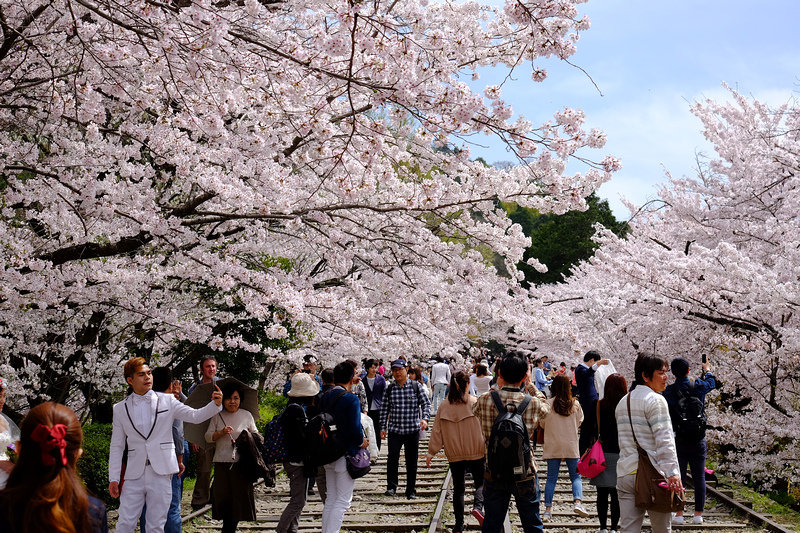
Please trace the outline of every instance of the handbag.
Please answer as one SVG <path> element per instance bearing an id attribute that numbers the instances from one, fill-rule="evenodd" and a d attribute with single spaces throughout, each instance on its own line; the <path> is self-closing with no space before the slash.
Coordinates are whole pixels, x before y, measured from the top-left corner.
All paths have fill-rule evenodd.
<path id="1" fill-rule="evenodd" d="M 592 446 L 584 452 L 577 464 L 577 470 L 580 475 L 589 478 L 594 478 L 604 471 L 606 467 L 605 457 L 602 448 L 601 440 L 596 440 Z"/>
<path id="2" fill-rule="evenodd" d="M 359 448 L 355 455 L 345 454 L 347 471 L 352 479 L 359 479 L 371 471 L 370 458 L 370 454 L 367 448 Z"/>
<path id="3" fill-rule="evenodd" d="M 598 433 L 597 438 L 592 446 L 584 452 L 577 465 L 577 470 L 580 475 L 589 478 L 593 478 L 597 476 L 606 469 L 606 464 L 600 436 L 600 427 L 599 400 L 596 404 L 596 410 Z"/>
<path id="4" fill-rule="evenodd" d="M 667 481 L 653 465 L 646 451 L 638 443 L 633 428 L 630 410 L 630 393 L 627 402 L 629 421 L 639 456 L 635 484 L 635 506 L 640 509 L 663 513 L 683 511 L 684 502 L 680 494 L 658 485 Z"/>

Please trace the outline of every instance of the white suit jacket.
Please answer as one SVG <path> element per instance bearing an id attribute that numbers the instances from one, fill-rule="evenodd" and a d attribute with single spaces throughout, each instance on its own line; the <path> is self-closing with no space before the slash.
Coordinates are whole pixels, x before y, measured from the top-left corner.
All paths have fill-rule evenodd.
<path id="1" fill-rule="evenodd" d="M 172 424 L 175 419 L 197 424 L 210 418 L 223 409 L 212 401 L 201 409 L 190 408 L 174 398 L 171 394 L 157 393 L 151 396 L 152 424 L 148 432 L 140 433 L 133 423 L 134 412 L 132 394 L 113 406 L 113 425 L 109 458 L 109 482 L 120 481 L 122 455 L 127 441 L 128 451 L 125 479 L 138 479 L 143 473 L 148 460 L 155 472 L 162 475 L 173 474 L 179 472 L 172 432 Z"/>

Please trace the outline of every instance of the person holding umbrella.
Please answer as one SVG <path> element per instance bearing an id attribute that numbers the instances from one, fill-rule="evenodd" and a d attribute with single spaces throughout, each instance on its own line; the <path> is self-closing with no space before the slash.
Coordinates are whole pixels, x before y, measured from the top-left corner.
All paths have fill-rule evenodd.
<path id="1" fill-rule="evenodd" d="M 194 510 L 198 510 L 208 504 L 210 499 L 210 491 L 213 456 L 213 446 L 209 447 L 205 445 L 204 435 L 200 434 L 200 443 L 187 439 L 191 444 L 190 449 L 196 456 L 196 481 L 192 496 L 191 505 Z M 200 380 L 192 385 L 187 392 L 190 397 L 197 387 L 212 384 L 211 389 L 213 389 L 213 384 L 219 379 L 217 375 L 217 362 L 214 354 L 205 354 L 200 361 Z"/>
<path id="2" fill-rule="evenodd" d="M 216 385 L 221 385 L 223 410 L 211 419 L 205 434 L 206 442 L 215 442 L 214 466 L 214 478 L 212 492 L 212 518 L 223 522 L 222 533 L 234 533 L 240 520 L 251 521 L 256 519 L 253 486 L 241 469 L 239 463 L 240 457 L 234 442 L 244 429 L 253 434 L 258 433 L 253 415 L 246 409 L 239 408 L 246 400 L 252 410 L 253 399 L 255 399 L 255 408 L 257 413 L 257 392 L 236 380 L 226 379 L 218 381 Z"/>

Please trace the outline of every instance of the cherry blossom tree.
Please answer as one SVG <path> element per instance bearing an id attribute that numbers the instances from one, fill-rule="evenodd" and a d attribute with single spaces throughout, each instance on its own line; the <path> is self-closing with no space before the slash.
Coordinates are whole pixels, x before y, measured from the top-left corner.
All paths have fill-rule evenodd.
<path id="1" fill-rule="evenodd" d="M 796 483 L 800 478 L 797 459 L 800 448 L 800 335 L 798 311 L 800 295 L 800 109 L 789 104 L 775 110 L 731 90 L 731 102 L 707 101 L 694 105 L 693 111 L 702 121 L 707 139 L 715 145 L 716 156 L 702 165 L 696 177 L 674 178 L 659 191 L 660 199 L 638 213 L 631 222 L 632 232 L 626 241 L 601 228 L 598 239 L 601 246 L 592 262 L 583 265 L 567 286 L 544 289 L 539 295 L 546 308 L 562 313 L 562 328 L 575 330 L 575 345 L 600 346 L 631 375 L 635 352 L 645 350 L 688 358 L 693 366 L 692 375 L 700 370 L 701 354 L 708 353 L 716 376 L 725 384 L 720 393 L 710 395 L 710 441 L 718 445 L 727 468 L 740 478 L 769 484 L 778 480 Z"/>
<path id="2" fill-rule="evenodd" d="M 604 146 L 603 132 L 584 130 L 581 111 L 565 109 L 538 127 L 517 116 L 502 98 L 502 85 L 473 90 L 483 66 L 522 71 L 537 83 L 545 80 L 544 58 L 567 59 L 575 52 L 579 33 L 589 27 L 589 18 L 578 14 L 579 0 L 509 0 L 504 7 L 421 0 L 307 2 L 264 0 L 224 1 L 2 0 L 0 60 L 0 226 L 3 268 L 0 283 L 0 369 L 18 395 L 63 398 L 78 391 L 90 401 L 120 387 L 119 363 L 134 353 L 160 358 L 178 343 L 202 343 L 215 350 L 269 351 L 237 334 L 234 324 L 261 321 L 267 338 L 284 339 L 293 330 L 305 347 L 327 358 L 358 355 L 428 354 L 457 349 L 491 323 L 533 322 L 515 267 L 529 241 L 496 205 L 505 201 L 556 213 L 585 208 L 584 199 L 620 165 L 612 156 L 590 162 L 583 150 Z M 470 145 L 486 136 L 500 138 L 522 165 L 500 171 L 470 160 Z M 501 277 L 485 258 L 486 250 L 504 257 L 508 277 Z M 579 174 L 564 173 L 568 159 L 584 164 Z"/>

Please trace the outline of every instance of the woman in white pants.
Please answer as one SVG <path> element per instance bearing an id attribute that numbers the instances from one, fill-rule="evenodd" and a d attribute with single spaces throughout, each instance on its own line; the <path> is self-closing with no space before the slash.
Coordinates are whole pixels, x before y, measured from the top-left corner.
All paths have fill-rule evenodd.
<path id="1" fill-rule="evenodd" d="M 334 379 L 335 387 L 323 395 L 320 401 L 320 410 L 330 412 L 336 421 L 338 432 L 343 438 L 347 453 L 355 454 L 360 447 L 368 447 L 368 440 L 364 437 L 361 421 L 361 406 L 357 395 L 347 393 L 340 395 L 343 389 L 349 392 L 352 388 L 355 375 L 355 367 L 350 363 L 345 361 L 334 366 Z M 327 489 L 327 494 L 322 516 L 322 533 L 339 533 L 345 513 L 350 506 L 355 483 L 346 468 L 346 460 L 344 456 L 331 463 L 324 465 Z"/>

